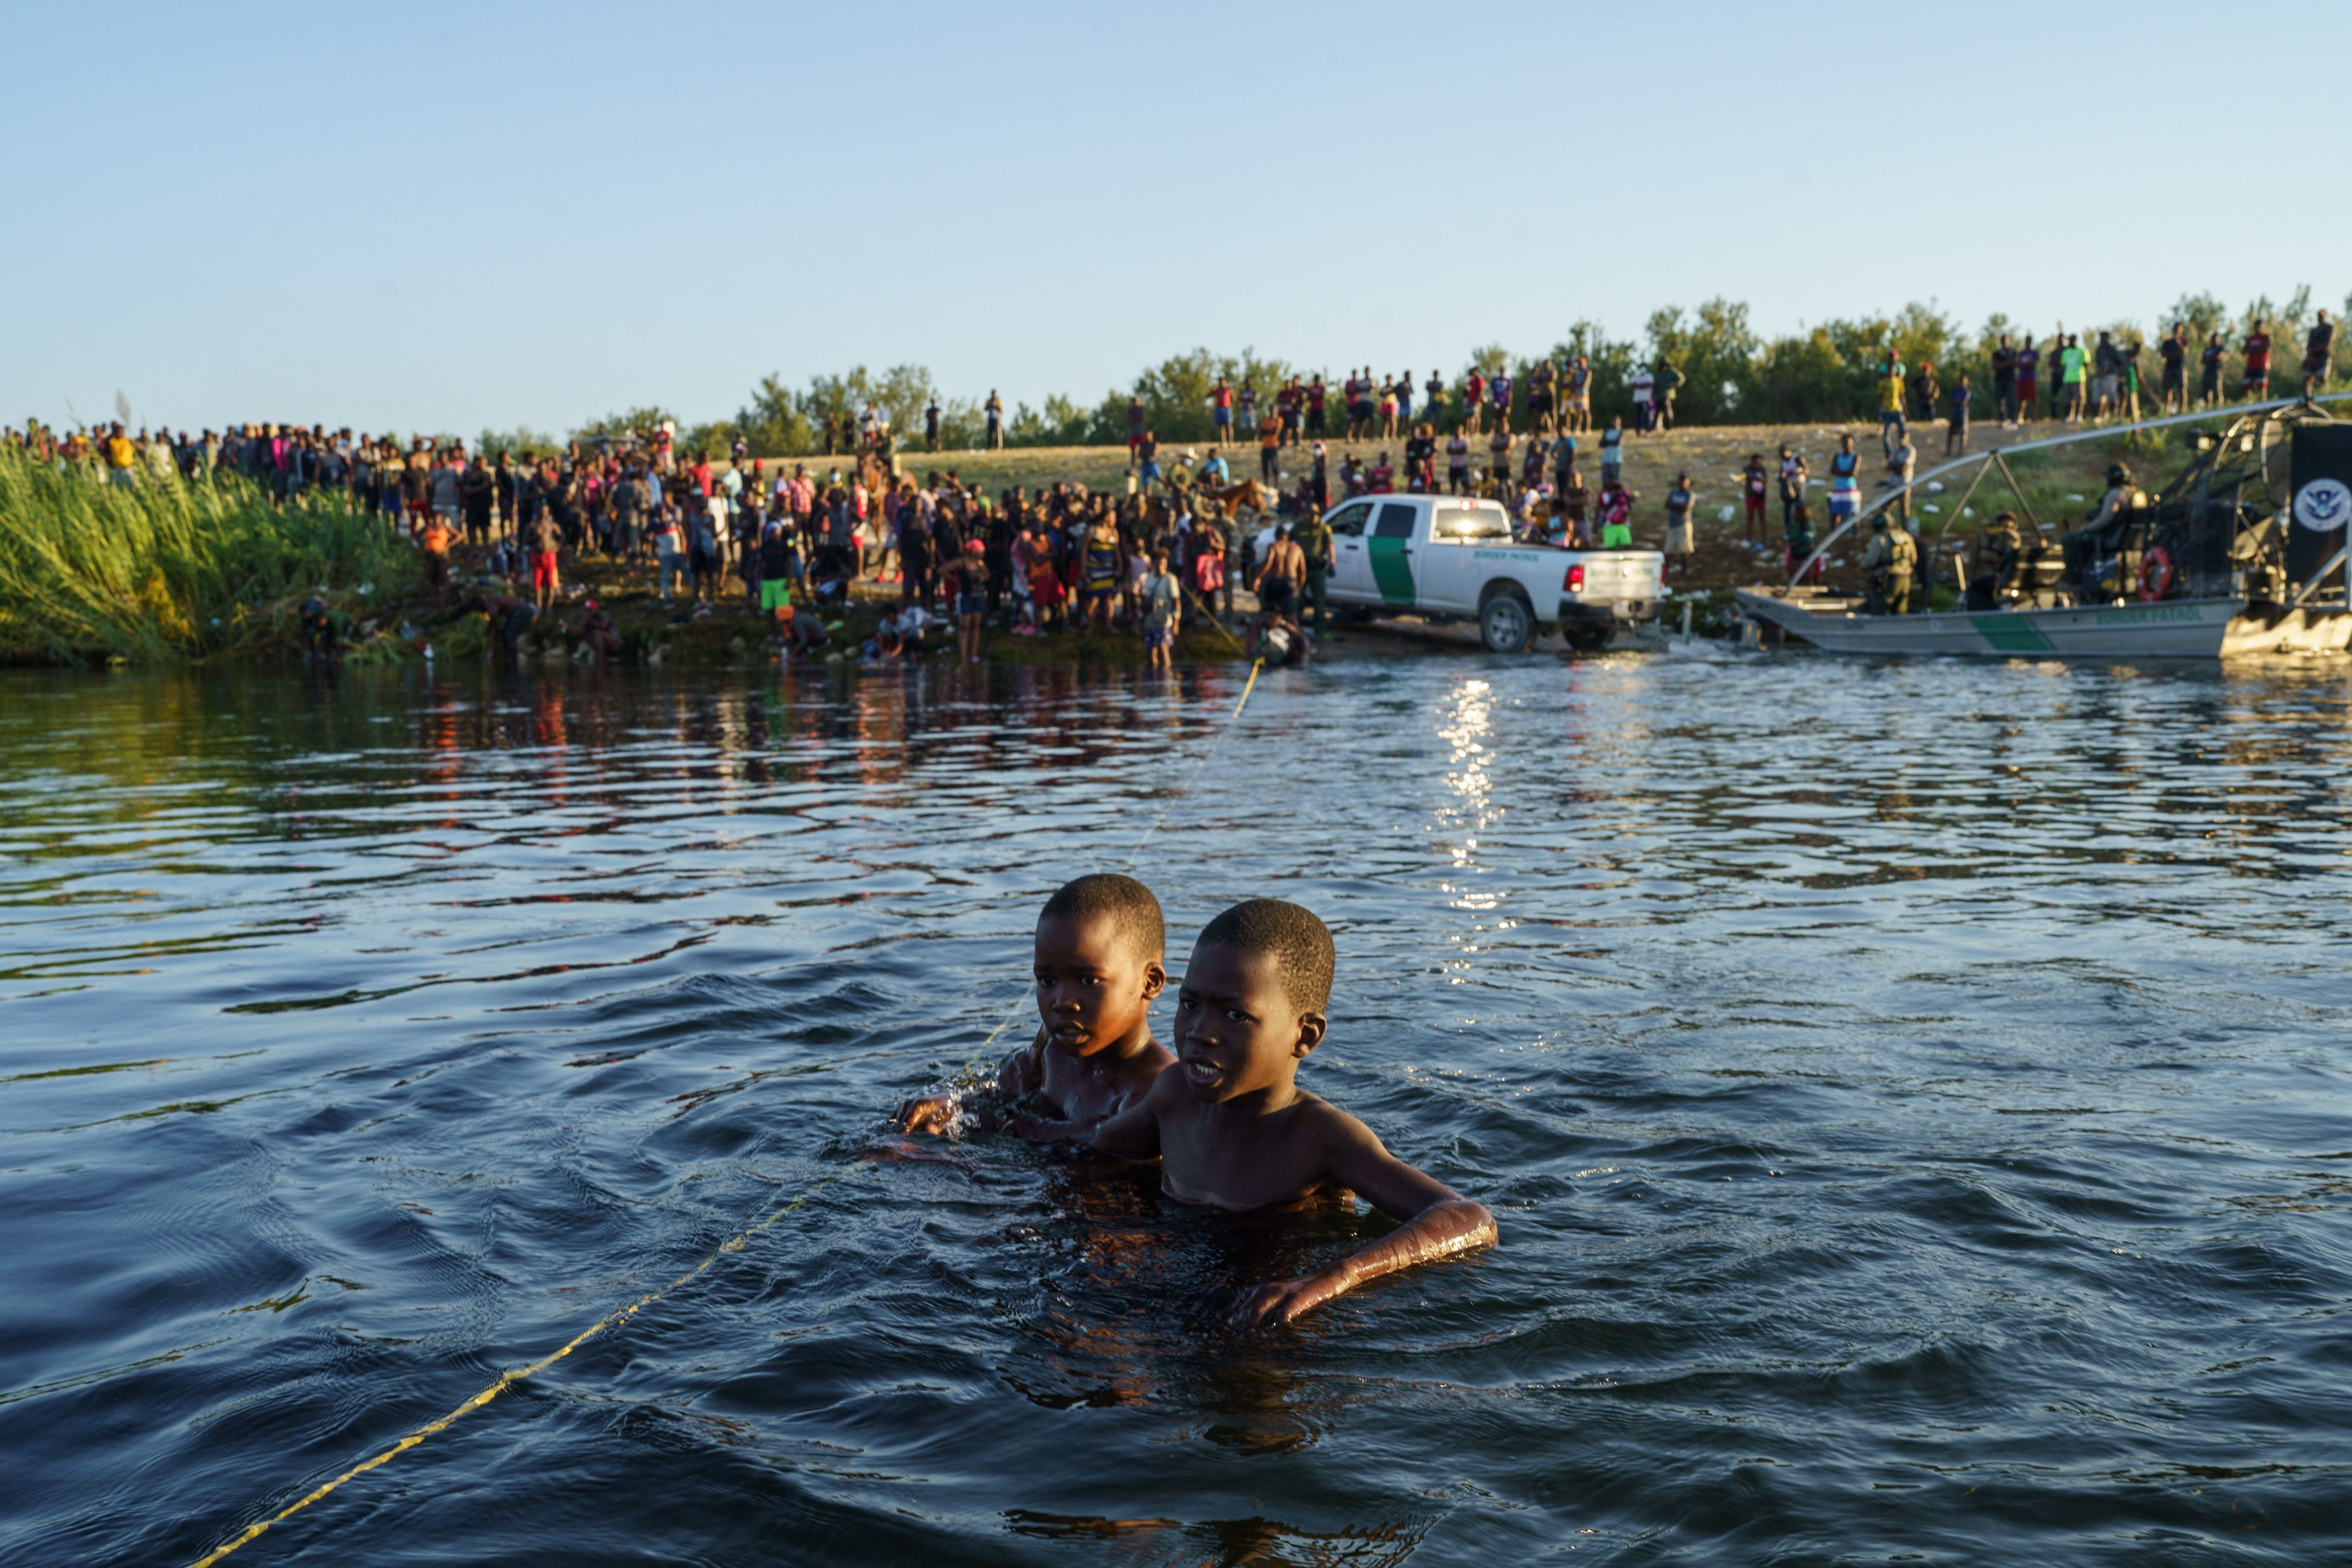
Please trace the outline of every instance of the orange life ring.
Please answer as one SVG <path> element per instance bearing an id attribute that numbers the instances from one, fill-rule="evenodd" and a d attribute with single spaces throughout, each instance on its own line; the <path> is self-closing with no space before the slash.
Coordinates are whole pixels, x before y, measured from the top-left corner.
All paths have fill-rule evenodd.
<path id="1" fill-rule="evenodd" d="M 2137 597 L 2143 603 L 2161 600 L 2168 594 L 2173 583 L 2173 565 L 2166 547 L 2159 545 L 2152 548 L 2144 558 L 2140 575 L 2141 579 Z"/>

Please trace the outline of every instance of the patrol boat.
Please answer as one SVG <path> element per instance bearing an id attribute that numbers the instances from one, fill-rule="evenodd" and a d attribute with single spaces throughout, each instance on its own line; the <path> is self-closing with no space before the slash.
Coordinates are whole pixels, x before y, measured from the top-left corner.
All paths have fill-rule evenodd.
<path id="1" fill-rule="evenodd" d="M 2232 624 L 2246 610 L 2246 600 L 2236 598 L 2169 601 L 2161 602 L 1891 615 L 1858 613 L 1859 601 L 1801 590 L 1764 591 L 1736 590 L 1739 608 L 1749 617 L 1832 653 L 2083 657 L 2215 657 L 2222 652 Z"/>
<path id="2" fill-rule="evenodd" d="M 2352 422 L 2333 421 L 2318 405 L 2352 396 L 2342 392 L 2312 400 L 2281 400 L 2241 409 L 2221 433 L 2193 433 L 2191 463 L 2169 486 L 2150 497 L 2111 470 L 2111 490 L 2092 525 L 2054 542 L 2028 504 L 2005 456 L 2137 431 L 2211 422 L 2213 414 L 2189 414 L 2088 431 L 1970 455 L 1927 471 L 1906 489 L 1974 466 L 1976 475 L 1946 515 L 1945 529 L 1989 474 L 2006 477 L 2035 534 L 2005 566 L 2006 583 L 1960 571 L 1961 608 L 1898 615 L 1867 613 L 1862 600 L 1801 584 L 1837 540 L 1906 492 L 1887 489 L 1828 536 L 1785 586 L 1736 590 L 1737 601 L 1759 642 L 1794 636 L 1828 652 L 1885 654 L 1959 654 L 2074 658 L 2202 658 L 2252 652 L 2344 653 L 2352 648 L 2352 570 L 2343 540 L 2352 508 Z M 1926 559 L 1929 581 L 1947 553 L 1942 528 Z"/>

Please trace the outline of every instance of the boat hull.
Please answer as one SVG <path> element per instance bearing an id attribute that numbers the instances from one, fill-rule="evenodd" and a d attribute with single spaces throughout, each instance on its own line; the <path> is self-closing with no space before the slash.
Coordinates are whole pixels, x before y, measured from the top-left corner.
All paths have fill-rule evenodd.
<path id="1" fill-rule="evenodd" d="M 1830 652 L 1875 654 L 2082 658 L 2219 657 L 2232 622 L 2246 608 L 2242 599 L 2180 600 L 2138 604 L 1990 612 L 1944 612 L 1899 616 L 1817 612 L 1762 591 L 1737 590 L 1738 604 L 1746 614 Z"/>

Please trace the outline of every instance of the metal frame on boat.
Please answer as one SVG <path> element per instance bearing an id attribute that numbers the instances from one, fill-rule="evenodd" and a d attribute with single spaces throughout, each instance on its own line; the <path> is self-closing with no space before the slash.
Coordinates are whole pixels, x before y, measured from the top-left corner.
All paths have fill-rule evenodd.
<path id="1" fill-rule="evenodd" d="M 2286 578 L 2286 432 L 2315 423 L 2340 428 L 2316 405 L 2352 399 L 2350 392 L 2271 402 L 2102 427 L 1978 452 L 1936 465 L 1906 486 L 1883 490 L 1825 538 L 1782 587 L 1737 590 L 1735 598 L 1752 626 L 1838 653 L 2065 657 L 2210 657 L 2243 651 L 2346 652 L 2352 643 L 2352 558 L 2342 549 L 2297 584 Z M 1972 466 L 1978 471 L 1946 517 L 1927 559 L 1930 571 L 1945 558 L 1945 532 L 1990 473 L 2006 477 L 2036 535 L 2036 558 L 2049 556 L 2050 532 L 2033 513 L 2007 462 L 2011 455 L 2150 430 L 2211 423 L 2218 417 L 2230 421 L 2220 435 L 2200 434 L 2191 463 L 2168 491 L 2158 492 L 2140 517 L 2141 545 L 2160 538 L 2168 544 L 2162 588 L 2140 573 L 2137 555 L 2098 578 L 2103 601 L 2070 602 L 2041 577 L 2013 603 L 1894 615 L 1865 613 L 1861 601 L 1801 584 L 1840 539 L 1902 496 Z"/>

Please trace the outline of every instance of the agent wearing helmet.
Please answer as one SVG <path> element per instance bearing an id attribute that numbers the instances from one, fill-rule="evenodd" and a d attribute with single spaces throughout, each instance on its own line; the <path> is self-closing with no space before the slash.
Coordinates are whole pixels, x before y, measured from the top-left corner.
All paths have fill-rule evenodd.
<path id="1" fill-rule="evenodd" d="M 2100 587 L 2092 578 L 2106 576 L 2090 570 L 2102 559 L 2116 555 L 2122 549 L 2132 528 L 2149 505 L 2147 496 L 2134 485 L 2129 469 L 2120 462 L 2109 465 L 2105 476 L 2108 486 L 2097 508 L 2086 517 L 2084 528 L 2062 537 L 2062 581 L 2072 585 L 2079 597 L 2098 598 L 2123 591 L 2120 583 L 2112 591 Z"/>

